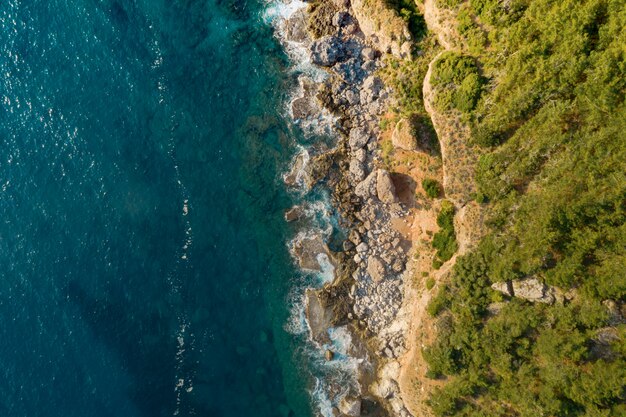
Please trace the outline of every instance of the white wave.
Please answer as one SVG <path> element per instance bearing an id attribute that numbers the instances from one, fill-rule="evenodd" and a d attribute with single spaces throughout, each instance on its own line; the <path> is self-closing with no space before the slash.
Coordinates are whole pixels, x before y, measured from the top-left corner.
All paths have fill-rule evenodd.
<path id="1" fill-rule="evenodd" d="M 269 7 L 264 10 L 263 14 L 263 18 L 266 23 L 273 23 L 278 18 L 283 19 L 287 19 L 291 17 L 299 10 L 307 7 L 307 3 L 303 1 L 299 0 L 294 0 L 289 2 L 279 1 L 281 0 L 269 3 Z"/>
<path id="2" fill-rule="evenodd" d="M 321 268 L 321 272 L 317 273 L 323 285 L 329 283 L 333 281 L 335 277 L 335 268 L 329 258 L 327 254 L 321 253 L 316 256 L 316 258 Z"/>

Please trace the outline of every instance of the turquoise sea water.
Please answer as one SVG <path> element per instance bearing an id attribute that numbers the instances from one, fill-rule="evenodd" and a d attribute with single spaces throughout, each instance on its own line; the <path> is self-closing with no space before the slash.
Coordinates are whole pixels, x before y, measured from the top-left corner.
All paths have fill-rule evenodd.
<path id="1" fill-rule="evenodd" d="M 298 340 L 283 330 L 290 314 L 286 300 L 296 275 L 285 244 L 294 233 L 281 217 L 292 201 L 279 180 L 293 154 L 294 132 L 280 112 L 293 82 L 287 71 L 287 59 L 262 16 L 264 4 L 250 0 L 7 0 L 0 2 L 0 59 L 2 107 L 0 118 L 0 416 L 213 416 L 308 416 L 310 411 L 306 377 Z"/>

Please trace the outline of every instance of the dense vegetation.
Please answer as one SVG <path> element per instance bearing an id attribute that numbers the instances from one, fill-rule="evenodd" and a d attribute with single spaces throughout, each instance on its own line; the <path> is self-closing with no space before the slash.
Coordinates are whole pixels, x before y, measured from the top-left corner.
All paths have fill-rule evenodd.
<path id="1" fill-rule="evenodd" d="M 438 92 L 435 99 L 435 104 L 439 110 L 444 111 L 452 109 L 456 109 L 464 113 L 468 113 L 474 109 L 481 94 L 482 88 L 484 81 L 473 58 L 469 56 L 450 51 L 446 51 L 435 62 L 433 66 L 433 73 L 431 79 L 431 84 Z"/>
<path id="2" fill-rule="evenodd" d="M 441 209 L 437 217 L 437 223 L 440 229 L 433 237 L 432 245 L 436 250 L 435 258 L 433 262 L 433 267 L 438 268 L 445 262 L 452 258 L 458 247 L 456 240 L 454 225 L 454 218 L 455 210 L 454 206 L 451 202 L 444 200 L 442 202 Z"/>
<path id="3" fill-rule="evenodd" d="M 431 178 L 424 178 L 422 182 L 422 187 L 428 197 L 433 199 L 438 197 L 441 193 L 441 187 L 438 181 L 435 180 Z"/>
<path id="4" fill-rule="evenodd" d="M 489 232 L 474 251 L 458 259 L 449 283 L 441 286 L 428 311 L 437 316 L 438 340 L 424 351 L 432 377 L 446 377 L 446 383 L 431 397 L 430 404 L 437 416 L 626 416 L 626 325 L 622 316 L 626 299 L 626 0 L 473 0 L 467 1 L 441 0 L 437 2 L 456 9 L 459 33 L 465 46 L 462 52 L 444 54 L 437 64 L 435 83 L 442 87 L 437 106 L 461 111 L 472 129 L 472 141 L 486 148 L 476 172 L 479 190 L 477 200 L 486 206 Z M 533 276 L 567 294 L 563 302 L 547 305 L 506 298 L 490 289 L 491 283 Z"/>

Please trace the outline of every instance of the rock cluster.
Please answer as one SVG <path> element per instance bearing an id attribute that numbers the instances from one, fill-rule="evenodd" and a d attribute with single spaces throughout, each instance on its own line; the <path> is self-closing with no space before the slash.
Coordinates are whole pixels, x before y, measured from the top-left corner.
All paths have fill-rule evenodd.
<path id="1" fill-rule="evenodd" d="M 293 117 L 300 120 L 314 120 L 320 112 L 320 106 L 333 114 L 342 139 L 336 149 L 303 156 L 285 178 L 286 183 L 312 185 L 322 180 L 332 189 L 334 204 L 351 227 L 349 237 L 343 244 L 346 262 L 350 263 L 349 272 L 323 289 L 306 291 L 307 307 L 306 312 L 313 339 L 322 344 L 327 342 L 326 329 L 344 318 L 367 333 L 379 348 L 373 353 L 380 361 L 392 363 L 405 351 L 403 331 L 391 330 L 403 303 L 403 282 L 401 276 L 406 267 L 409 244 L 391 225 L 391 219 L 406 216 L 407 212 L 398 199 L 392 174 L 381 168 L 378 141 L 380 135 L 379 120 L 390 104 L 391 92 L 376 73 L 384 64 L 372 41 L 361 31 L 348 2 L 336 1 L 330 25 L 324 25 L 324 35 L 314 40 L 303 40 L 297 21 L 302 22 L 302 16 L 296 12 L 293 18 L 296 22 L 289 22 L 287 35 L 294 34 L 292 41 L 308 43 L 311 63 L 324 68 L 328 75 L 319 85 L 305 75 L 300 77 L 300 95 L 292 101 L 291 109 Z M 395 415 L 409 416 L 401 400 L 397 383 L 389 375 L 379 382 L 374 394 L 388 402 L 385 407 Z M 306 255 L 308 250 L 327 254 L 327 249 L 317 239 L 304 238 L 297 241 L 293 249 L 302 266 L 312 269 L 320 268 L 317 256 Z M 361 409 L 362 401 L 370 400 L 361 393 L 362 398 L 352 392 L 337 403 L 337 412 L 345 416 L 359 416 L 367 413 Z M 286 213 L 288 219 L 298 219 L 298 211 L 294 209 Z M 326 360 L 332 360 L 333 355 L 325 352 Z"/>

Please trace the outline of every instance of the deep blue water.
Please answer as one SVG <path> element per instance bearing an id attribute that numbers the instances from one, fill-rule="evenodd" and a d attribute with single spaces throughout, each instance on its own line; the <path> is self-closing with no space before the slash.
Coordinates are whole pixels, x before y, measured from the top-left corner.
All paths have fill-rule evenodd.
<path id="1" fill-rule="evenodd" d="M 0 416 L 84 417 L 89 416 L 308 416 L 307 382 L 296 354 L 296 342 L 282 330 L 288 314 L 285 300 L 295 273 L 284 242 L 290 235 L 281 213 L 292 204 L 279 179 L 293 153 L 291 132 L 279 111 L 292 82 L 286 74 L 287 59 L 260 14 L 264 4 L 251 0 L 5 0 L 0 3 L 0 93 L 2 97 L 0 125 Z"/>

